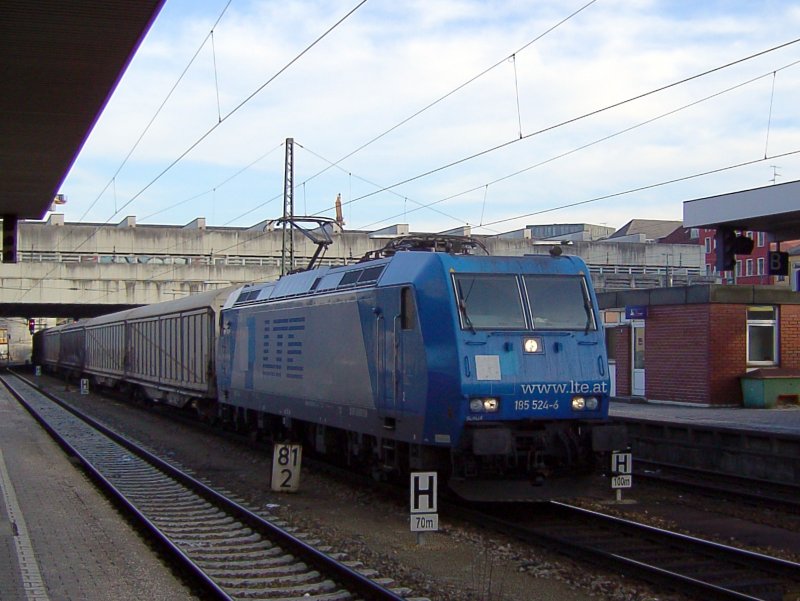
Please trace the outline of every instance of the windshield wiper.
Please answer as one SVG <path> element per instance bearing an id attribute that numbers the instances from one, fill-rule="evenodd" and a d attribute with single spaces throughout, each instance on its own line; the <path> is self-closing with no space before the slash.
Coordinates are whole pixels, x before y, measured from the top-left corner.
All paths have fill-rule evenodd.
<path id="1" fill-rule="evenodd" d="M 586 312 L 587 317 L 584 335 L 588 335 L 593 322 L 593 316 L 591 304 L 586 299 L 584 302 L 584 308 Z"/>
<path id="2" fill-rule="evenodd" d="M 466 302 L 462 298 L 458 304 L 464 320 L 465 325 L 470 329 L 473 334 L 477 333 L 469 317 L 467 310 Z"/>

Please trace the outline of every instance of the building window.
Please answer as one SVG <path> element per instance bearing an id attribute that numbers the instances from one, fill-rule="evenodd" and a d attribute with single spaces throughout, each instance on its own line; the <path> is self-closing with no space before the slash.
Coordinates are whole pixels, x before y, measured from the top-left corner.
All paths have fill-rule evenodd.
<path id="1" fill-rule="evenodd" d="M 706 275 L 710 276 L 713 275 L 714 271 L 713 270 L 713 266 L 710 264 L 706 264 Z"/>
<path id="2" fill-rule="evenodd" d="M 735 270 L 734 277 L 741 277 L 742 273 L 742 262 L 741 260 L 737 260 L 735 264 Z"/>
<path id="3" fill-rule="evenodd" d="M 777 346 L 777 308 L 772 306 L 749 306 L 747 310 L 747 364 L 753 366 L 778 365 Z"/>
<path id="4" fill-rule="evenodd" d="M 757 246 L 762 248 L 765 244 L 765 236 L 764 232 L 758 232 L 757 239 Z"/>
<path id="5" fill-rule="evenodd" d="M 764 275 L 764 271 L 765 259 L 763 258 L 758 258 L 757 261 L 757 275 L 762 276 L 760 275 Z"/>
<path id="6" fill-rule="evenodd" d="M 748 276 L 752 276 L 753 274 L 753 260 L 751 259 L 747 259 L 746 262 L 746 275 Z"/>
<path id="7" fill-rule="evenodd" d="M 706 254 L 710 253 L 711 252 L 712 242 L 712 238 L 710 237 L 706 237 L 705 240 L 705 250 Z"/>

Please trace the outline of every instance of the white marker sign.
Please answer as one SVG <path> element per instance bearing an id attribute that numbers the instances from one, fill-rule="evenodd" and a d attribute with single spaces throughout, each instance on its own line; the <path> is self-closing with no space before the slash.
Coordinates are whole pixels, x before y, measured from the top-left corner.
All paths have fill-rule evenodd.
<path id="1" fill-rule="evenodd" d="M 273 491 L 282 492 L 295 492 L 299 489 L 302 453 L 302 446 L 298 444 L 275 444 L 273 451 L 272 474 L 272 480 L 271 487 Z"/>
<path id="2" fill-rule="evenodd" d="M 614 452 L 612 455 L 612 463 L 611 472 L 617 474 L 632 474 L 632 453 L 626 453 Z"/>
<path id="3" fill-rule="evenodd" d="M 617 500 L 621 501 L 621 488 L 632 488 L 632 453 L 628 452 L 613 452 L 611 458 L 611 470 L 612 474 L 611 481 L 611 488 L 617 490 Z"/>
<path id="4" fill-rule="evenodd" d="M 611 485 L 612 489 L 628 488 L 632 488 L 632 476 L 627 474 L 623 475 L 613 476 L 611 480 Z"/>
<path id="5" fill-rule="evenodd" d="M 410 486 L 410 531 L 415 532 L 438 531 L 438 484 L 436 472 L 419 472 L 411 473 Z"/>

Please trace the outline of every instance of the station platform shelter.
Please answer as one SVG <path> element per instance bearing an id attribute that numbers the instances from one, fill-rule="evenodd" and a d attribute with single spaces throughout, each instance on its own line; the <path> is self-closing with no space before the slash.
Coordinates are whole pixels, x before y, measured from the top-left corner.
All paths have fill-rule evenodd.
<path id="1" fill-rule="evenodd" d="M 800 295 L 787 289 L 767 286 L 726 286 L 705 285 L 605 292 L 597 296 L 605 320 L 609 358 L 612 365 L 612 395 L 622 398 L 641 398 L 650 401 L 710 407 L 772 406 L 797 403 L 800 390 Z"/>

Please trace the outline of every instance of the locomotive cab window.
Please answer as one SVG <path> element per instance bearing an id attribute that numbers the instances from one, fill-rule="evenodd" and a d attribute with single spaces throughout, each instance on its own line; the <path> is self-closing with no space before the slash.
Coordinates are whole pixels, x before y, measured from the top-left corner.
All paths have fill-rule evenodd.
<path id="1" fill-rule="evenodd" d="M 526 275 L 524 280 L 535 329 L 581 330 L 592 331 L 598 329 L 585 280 L 582 276 Z"/>
<path id="2" fill-rule="evenodd" d="M 515 275 L 479 274 L 455 274 L 454 281 L 462 329 L 527 329 L 518 279 Z"/>

